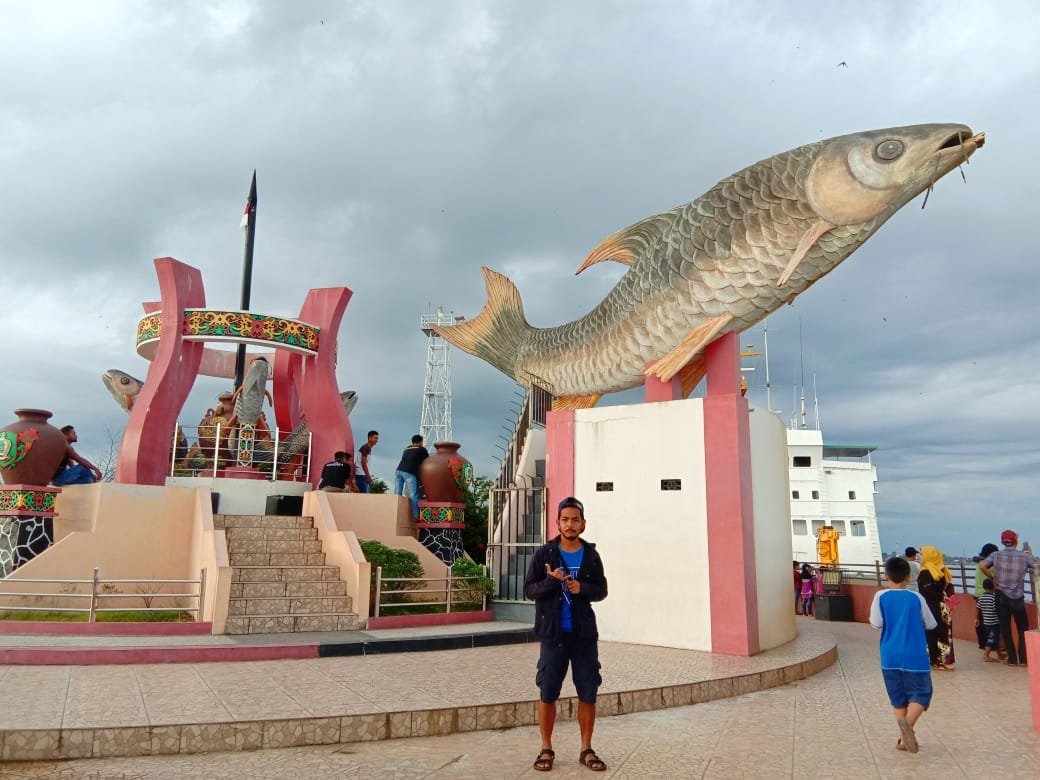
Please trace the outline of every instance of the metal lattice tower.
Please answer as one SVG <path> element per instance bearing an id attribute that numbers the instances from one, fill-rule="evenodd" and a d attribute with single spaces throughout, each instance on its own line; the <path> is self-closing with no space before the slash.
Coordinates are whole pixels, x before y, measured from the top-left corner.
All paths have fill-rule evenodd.
<path id="1" fill-rule="evenodd" d="M 420 319 L 420 328 L 427 338 L 427 350 L 426 367 L 419 432 L 427 446 L 439 441 L 451 441 L 453 436 L 452 427 L 452 388 L 450 346 L 431 329 L 433 325 L 454 325 L 463 320 L 463 317 L 447 313 L 439 306 L 435 314 L 422 315 Z"/>

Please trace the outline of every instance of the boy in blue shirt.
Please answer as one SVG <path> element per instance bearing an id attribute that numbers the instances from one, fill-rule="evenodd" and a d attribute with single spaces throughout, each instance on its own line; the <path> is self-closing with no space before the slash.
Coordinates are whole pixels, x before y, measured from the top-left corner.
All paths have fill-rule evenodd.
<path id="1" fill-rule="evenodd" d="M 935 628 L 937 624 L 924 598 L 918 593 L 907 589 L 911 566 L 904 558 L 894 557 L 885 562 L 885 571 L 891 587 L 875 594 L 870 613 L 870 623 L 874 627 L 882 630 L 880 645 L 880 663 L 885 684 L 901 735 L 896 748 L 917 754 L 918 746 L 914 730 L 915 723 L 929 707 L 932 695 L 932 685 L 925 630 Z"/>

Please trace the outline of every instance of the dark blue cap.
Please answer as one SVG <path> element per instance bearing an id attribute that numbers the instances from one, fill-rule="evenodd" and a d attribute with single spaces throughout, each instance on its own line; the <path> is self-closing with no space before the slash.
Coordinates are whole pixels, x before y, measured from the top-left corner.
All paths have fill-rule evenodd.
<path id="1" fill-rule="evenodd" d="M 578 508 L 583 519 L 584 515 L 584 508 L 582 503 L 576 498 L 572 496 L 569 496 L 560 501 L 558 508 L 558 513 L 562 512 L 563 508 L 574 507 Z"/>

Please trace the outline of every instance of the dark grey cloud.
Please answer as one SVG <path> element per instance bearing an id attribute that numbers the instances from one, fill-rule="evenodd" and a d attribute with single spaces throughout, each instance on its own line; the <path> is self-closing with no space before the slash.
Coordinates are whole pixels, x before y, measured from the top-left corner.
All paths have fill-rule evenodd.
<path id="1" fill-rule="evenodd" d="M 1035 530 L 1035 378 L 1039 350 L 1032 303 L 1040 278 L 1030 235 L 1039 188 L 1032 163 L 1035 109 L 1029 100 L 1040 66 L 1040 37 L 1029 2 L 979 6 L 932 2 L 869 7 L 828 3 L 666 3 L 574 2 L 534 8 L 528 3 L 272 2 L 6 4 L 0 12 L 0 102 L 0 254 L 5 333 L 0 408 L 42 404 L 78 426 L 86 449 L 126 421 L 96 377 L 109 367 L 144 376 L 148 365 L 133 352 L 133 330 L 142 302 L 158 296 L 151 258 L 171 255 L 202 269 L 210 305 L 236 307 L 242 254 L 238 221 L 251 169 L 259 170 L 260 200 L 253 309 L 293 316 L 310 287 L 346 285 L 354 291 L 340 334 L 340 384 L 360 392 L 354 430 L 381 429 L 376 472 L 387 477 L 418 421 L 425 349 L 417 317 L 437 304 L 472 317 L 485 301 L 478 267 L 488 265 L 516 280 L 531 323 L 545 327 L 578 317 L 602 299 L 624 269 L 600 266 L 572 276 L 585 254 L 613 230 L 696 197 L 733 170 L 801 143 L 861 129 L 934 121 L 960 121 L 989 132 L 989 143 L 966 169 L 967 185 L 954 173 L 938 184 L 925 210 L 911 203 L 842 266 L 769 321 L 775 404 L 790 415 L 802 374 L 816 379 L 827 438 L 877 444 L 878 503 L 885 548 L 934 542 L 956 551 L 993 537 L 1008 522 Z M 455 429 L 481 473 L 491 472 L 513 385 L 485 363 L 455 353 Z M 224 383 L 205 378 L 185 406 L 184 421 L 195 422 Z"/>

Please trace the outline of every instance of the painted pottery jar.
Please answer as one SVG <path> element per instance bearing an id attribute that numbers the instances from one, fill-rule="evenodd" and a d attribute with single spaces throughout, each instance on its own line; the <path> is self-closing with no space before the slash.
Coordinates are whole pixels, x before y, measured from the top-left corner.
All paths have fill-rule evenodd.
<path id="1" fill-rule="evenodd" d="M 436 452 L 421 463 L 419 476 L 427 501 L 441 503 L 465 503 L 463 487 L 472 481 L 472 464 L 458 452 L 461 445 L 455 442 L 438 442 L 434 444 Z"/>
<path id="2" fill-rule="evenodd" d="M 37 409 L 15 409 L 15 415 L 20 419 L 0 429 L 0 478 L 8 485 L 20 484 L 40 486 L 47 486 L 64 460 L 67 443 L 62 432 L 46 421 L 53 415 L 49 411 Z"/>

